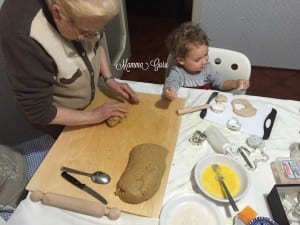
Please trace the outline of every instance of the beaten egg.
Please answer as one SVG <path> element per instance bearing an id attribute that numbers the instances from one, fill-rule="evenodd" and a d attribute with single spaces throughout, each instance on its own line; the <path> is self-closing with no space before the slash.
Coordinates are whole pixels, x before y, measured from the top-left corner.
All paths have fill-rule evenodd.
<path id="1" fill-rule="evenodd" d="M 209 165 L 211 166 L 206 167 L 203 172 L 200 178 L 202 184 L 204 189 L 209 193 L 214 196 L 220 198 L 226 198 L 223 190 L 219 182 L 215 177 L 216 177 L 216 173 L 212 170 L 212 165 Z M 240 188 L 240 181 L 239 177 L 235 171 L 228 166 L 227 165 L 219 164 L 219 170 L 220 174 L 224 177 L 224 182 L 228 188 L 233 197 L 239 192 Z"/>

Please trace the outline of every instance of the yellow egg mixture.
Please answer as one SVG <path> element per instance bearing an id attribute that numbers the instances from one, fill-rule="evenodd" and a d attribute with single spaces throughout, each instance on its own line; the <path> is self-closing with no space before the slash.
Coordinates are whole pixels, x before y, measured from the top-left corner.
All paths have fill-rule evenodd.
<path id="1" fill-rule="evenodd" d="M 200 179 L 202 183 L 205 190 L 212 195 L 216 197 L 223 198 L 225 198 L 224 192 L 221 187 L 219 182 L 216 178 L 215 180 L 216 174 L 213 170 L 211 165 L 204 169 L 204 171 Z M 229 167 L 229 166 L 221 164 L 219 164 L 219 170 L 220 174 L 224 177 L 224 181 L 229 190 L 233 197 L 239 192 L 240 188 L 240 180 L 236 172 Z"/>

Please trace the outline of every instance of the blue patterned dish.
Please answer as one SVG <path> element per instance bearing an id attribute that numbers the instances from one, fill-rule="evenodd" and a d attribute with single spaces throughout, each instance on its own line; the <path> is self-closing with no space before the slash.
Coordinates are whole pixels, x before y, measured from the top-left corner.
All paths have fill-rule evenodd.
<path id="1" fill-rule="evenodd" d="M 249 225 L 279 225 L 278 223 L 271 219 L 267 217 L 258 217 L 254 218 L 254 219 L 250 221 Z"/>

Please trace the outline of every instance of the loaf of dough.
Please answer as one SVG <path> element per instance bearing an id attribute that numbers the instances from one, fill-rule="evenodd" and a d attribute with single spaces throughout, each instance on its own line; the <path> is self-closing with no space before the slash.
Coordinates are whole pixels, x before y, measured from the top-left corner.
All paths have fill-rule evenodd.
<path id="1" fill-rule="evenodd" d="M 162 146 L 155 144 L 146 143 L 134 147 L 130 153 L 129 159 L 126 168 L 117 184 L 116 196 L 117 194 L 121 200 L 128 203 L 135 204 L 140 203 L 149 199 L 156 193 L 160 186 L 163 175 L 165 170 L 166 164 L 166 158 L 168 150 Z"/>

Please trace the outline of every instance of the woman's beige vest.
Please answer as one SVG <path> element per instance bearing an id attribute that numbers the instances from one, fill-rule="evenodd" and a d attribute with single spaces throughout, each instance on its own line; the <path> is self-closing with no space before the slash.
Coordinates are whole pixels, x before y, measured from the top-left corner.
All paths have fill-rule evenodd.
<path id="1" fill-rule="evenodd" d="M 51 56 L 55 62 L 57 67 L 57 74 L 53 74 L 54 83 L 53 92 L 53 99 L 54 105 L 74 109 L 83 109 L 89 104 L 92 99 L 91 78 L 90 74 L 84 62 L 73 46 L 72 43 L 61 36 L 46 19 L 41 9 L 32 22 L 32 28 L 30 36 L 36 40 L 47 52 Z M 86 51 L 94 70 L 94 79 L 95 87 L 97 87 L 100 71 L 100 49 L 97 43 L 100 40 L 89 40 L 82 42 L 82 44 Z"/>

